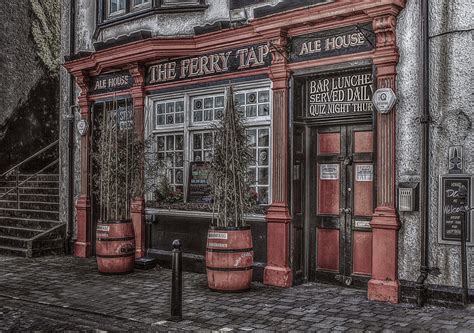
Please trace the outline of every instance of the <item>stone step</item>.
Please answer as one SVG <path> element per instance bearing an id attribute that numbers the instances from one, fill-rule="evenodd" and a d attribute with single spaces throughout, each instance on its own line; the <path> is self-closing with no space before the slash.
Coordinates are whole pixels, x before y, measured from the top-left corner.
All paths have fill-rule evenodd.
<path id="1" fill-rule="evenodd" d="M 30 239 L 44 232 L 46 230 L 30 228 L 26 228 L 10 226 L 1 226 L 0 224 L 0 236 L 8 236 L 24 238 Z"/>
<path id="2" fill-rule="evenodd" d="M 22 187 L 48 187 L 59 188 L 59 181 L 57 180 L 29 180 L 24 183 L 23 184 L 21 179 L 19 182 L 21 188 Z M 0 187 L 3 188 L 12 188 L 16 187 L 16 181 L 14 180 L 0 180 Z"/>
<path id="3" fill-rule="evenodd" d="M 39 250 L 43 250 L 50 249 L 48 250 L 56 249 L 60 249 L 64 247 L 64 238 L 62 237 L 54 237 L 56 238 L 36 240 L 32 242 L 32 250 L 35 252 Z"/>
<path id="4" fill-rule="evenodd" d="M 0 216 L 0 226 L 10 226 L 22 228 L 38 229 L 45 230 L 49 229 L 59 224 L 59 221 L 55 220 L 51 220 L 35 218 L 30 218 L 8 217 L 4 217 Z"/>
<path id="5" fill-rule="evenodd" d="M 46 202 L 54 202 L 58 203 L 59 201 L 59 194 L 43 194 L 39 193 L 33 194 L 20 193 L 19 197 L 20 201 L 25 201 Z M 17 194 L 15 193 L 10 193 L 5 195 L 1 194 L 0 195 L 0 200 L 9 201 L 15 201 L 16 203 L 17 198 Z"/>
<path id="6" fill-rule="evenodd" d="M 52 202 L 30 201 L 20 201 L 20 209 L 46 210 L 51 211 L 58 211 L 59 207 L 59 203 L 57 202 Z M 17 204 L 16 200 L 0 200 L 0 209 L 3 208 L 17 208 L 18 204 Z"/>
<path id="7" fill-rule="evenodd" d="M 27 249 L 23 248 L 17 248 L 13 247 L 5 246 L 0 245 L 0 255 L 16 256 L 21 257 L 27 257 L 28 252 Z"/>
<path id="8" fill-rule="evenodd" d="M 10 217 L 33 218 L 37 218 L 49 220 L 55 220 L 59 221 L 59 211 L 37 210 L 24 209 L 6 208 L 0 208 L 0 216 L 6 217 Z"/>
<path id="9" fill-rule="evenodd" d="M 22 194 L 45 194 L 58 195 L 59 193 L 59 188 L 51 187 L 20 187 L 19 189 L 19 193 Z M 17 190 L 16 188 L 8 187 L 0 187 L 0 199 L 4 199 L 5 198 L 1 195 L 9 192 L 7 195 L 15 194 L 16 196 Z"/>
<path id="10" fill-rule="evenodd" d="M 13 248 L 22 248 L 27 249 L 28 241 L 29 239 L 27 238 L 11 236 L 0 236 L 0 246 L 5 246 Z"/>
<path id="11" fill-rule="evenodd" d="M 32 177 L 31 179 L 38 180 L 44 180 L 48 181 L 51 180 L 55 181 L 59 181 L 59 174 L 55 173 L 50 173 L 52 174 L 39 174 Z M 23 180 L 28 178 L 31 177 L 31 174 L 20 174 L 19 177 L 19 179 Z M 12 176 L 13 178 L 14 180 L 15 178 L 15 176 L 11 175 L 10 180 Z"/>

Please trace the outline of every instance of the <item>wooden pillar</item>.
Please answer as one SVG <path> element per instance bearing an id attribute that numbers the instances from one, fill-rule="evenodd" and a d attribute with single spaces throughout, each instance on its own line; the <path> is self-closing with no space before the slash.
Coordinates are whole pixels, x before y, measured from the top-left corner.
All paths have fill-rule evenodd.
<path id="1" fill-rule="evenodd" d="M 131 90 L 133 100 L 134 116 L 134 124 L 135 134 L 139 140 L 143 143 L 144 139 L 144 131 L 145 107 L 144 109 L 145 97 L 144 88 L 145 72 L 144 67 L 140 65 L 134 65 L 129 69 L 133 78 L 133 86 Z M 131 215 L 135 236 L 136 248 L 135 257 L 140 258 L 146 256 L 145 232 L 146 234 L 145 223 L 145 203 L 143 189 L 142 185 L 141 193 L 136 193 L 132 199 L 131 208 Z M 141 160 L 139 173 L 140 175 L 140 182 L 144 183 L 144 161 Z"/>
<path id="2" fill-rule="evenodd" d="M 86 134 L 81 137 L 80 150 L 80 194 L 76 203 L 77 219 L 77 236 L 74 245 L 74 256 L 79 257 L 90 257 L 92 248 L 91 245 L 91 236 L 92 234 L 90 188 L 90 132 L 90 128 Z M 85 120 L 90 125 L 91 118 L 90 115 L 90 108 L 88 95 L 89 85 L 89 79 L 86 73 L 83 72 L 73 73 L 81 90 L 79 98 L 79 103 L 81 119 Z"/>
<path id="3" fill-rule="evenodd" d="M 267 228 L 267 265 L 264 272 L 264 284 L 282 287 L 291 287 L 293 282 L 292 270 L 289 266 L 290 228 L 291 219 L 289 211 L 289 188 L 288 184 L 289 166 L 289 145 L 288 130 L 289 126 L 288 105 L 288 88 L 289 72 L 287 68 L 286 45 L 286 35 L 282 32 L 281 35 L 271 39 L 270 48 L 272 55 L 272 64 L 270 68 L 270 76 L 273 86 L 273 106 L 272 117 L 273 121 L 272 146 L 272 203 L 266 216 Z"/>
<path id="4" fill-rule="evenodd" d="M 373 249 L 372 266 L 372 277 L 368 285 L 368 299 L 393 303 L 398 303 L 400 287 L 398 279 L 398 232 L 400 224 L 396 209 L 395 161 L 396 112 L 394 108 L 390 113 L 386 114 L 377 113 L 376 119 L 377 137 L 377 205 L 371 223 L 373 239 L 372 244 Z M 396 68 L 398 61 L 398 52 L 395 39 L 396 17 L 393 13 L 377 17 L 373 20 L 373 27 L 376 34 L 376 49 L 374 57 L 374 65 L 376 66 L 377 88 L 390 88 L 396 91 Z"/>

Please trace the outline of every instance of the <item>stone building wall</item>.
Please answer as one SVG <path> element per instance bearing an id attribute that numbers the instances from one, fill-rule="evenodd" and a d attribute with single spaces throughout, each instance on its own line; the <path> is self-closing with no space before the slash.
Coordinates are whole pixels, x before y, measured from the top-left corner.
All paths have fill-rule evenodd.
<path id="1" fill-rule="evenodd" d="M 429 276 L 428 284 L 452 286 L 460 286 L 461 279 L 460 256 L 460 246 L 438 244 L 439 175 L 448 174 L 448 150 L 450 146 L 459 145 L 464 147 L 464 172 L 470 174 L 474 173 L 474 132 L 472 126 L 474 119 L 473 100 L 473 36 L 472 3 L 467 0 L 431 0 L 430 4 L 430 109 L 432 120 L 430 128 L 430 136 L 429 231 L 429 262 L 431 267 L 438 267 L 441 273 L 439 277 Z M 398 182 L 420 181 L 420 135 L 421 131 L 419 101 L 419 49 L 420 25 L 419 0 L 408 0 L 406 7 L 398 18 L 397 37 L 401 55 L 398 69 L 397 146 L 397 162 Z M 416 281 L 419 274 L 420 258 L 420 212 L 400 214 L 402 226 L 399 239 L 399 275 L 402 280 Z M 474 288 L 474 281 L 471 274 L 470 288 Z M 467 266 L 474 267 L 473 256 Z"/>

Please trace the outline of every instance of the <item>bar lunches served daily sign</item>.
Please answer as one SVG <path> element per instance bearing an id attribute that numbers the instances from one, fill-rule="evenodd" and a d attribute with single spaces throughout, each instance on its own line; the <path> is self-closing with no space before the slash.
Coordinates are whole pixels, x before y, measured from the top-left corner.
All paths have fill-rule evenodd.
<path id="1" fill-rule="evenodd" d="M 336 75 L 323 76 L 310 78 L 307 82 L 307 91 L 308 95 L 307 114 L 307 118 L 327 118 L 358 114 L 369 114 L 373 112 L 372 95 L 372 83 L 373 81 L 371 72 L 359 72 L 345 73 L 343 72 Z"/>

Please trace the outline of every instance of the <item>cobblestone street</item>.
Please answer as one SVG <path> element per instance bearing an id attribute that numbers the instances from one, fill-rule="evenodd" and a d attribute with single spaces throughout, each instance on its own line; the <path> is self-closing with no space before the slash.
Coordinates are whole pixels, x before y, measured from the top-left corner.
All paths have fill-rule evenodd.
<path id="1" fill-rule="evenodd" d="M 253 284 L 251 292 L 239 294 L 223 294 L 212 292 L 206 288 L 206 275 L 186 273 L 184 277 L 184 319 L 179 322 L 168 321 L 171 270 L 159 268 L 147 271 L 136 270 L 134 274 L 118 276 L 106 276 L 98 274 L 94 259 L 81 259 L 70 257 L 51 257 L 35 259 L 0 257 L 0 331 L 41 330 L 86 330 L 97 329 L 109 331 L 139 331 L 198 330 L 245 331 L 249 330 L 344 331 L 354 332 L 387 330 L 392 331 L 457 331 L 472 332 L 474 328 L 474 311 L 449 309 L 429 306 L 419 309 L 409 304 L 392 305 L 367 301 L 365 291 L 321 284 L 311 283 L 288 289 L 267 288 L 260 284 Z"/>

